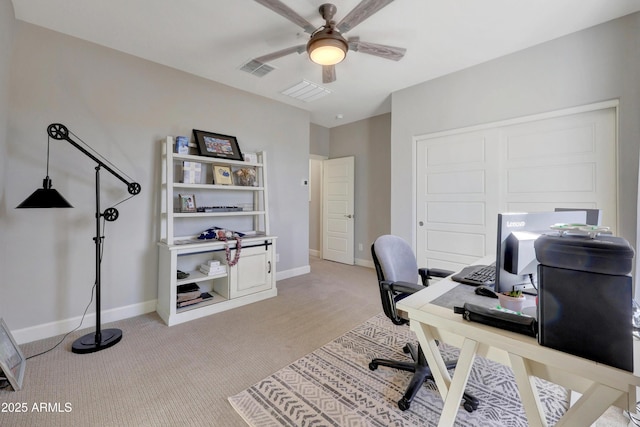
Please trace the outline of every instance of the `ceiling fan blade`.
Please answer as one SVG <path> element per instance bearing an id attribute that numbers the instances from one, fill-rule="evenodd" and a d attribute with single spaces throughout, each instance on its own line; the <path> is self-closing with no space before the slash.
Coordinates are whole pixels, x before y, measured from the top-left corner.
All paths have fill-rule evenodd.
<path id="1" fill-rule="evenodd" d="M 336 80 L 336 78 L 335 65 L 328 65 L 322 67 L 322 79 L 324 84 L 330 83 Z"/>
<path id="2" fill-rule="evenodd" d="M 393 1 L 394 0 L 363 0 L 352 10 L 338 23 L 336 27 L 342 34 L 352 29 L 365 20 Z"/>
<path id="3" fill-rule="evenodd" d="M 299 26 L 305 30 L 305 32 L 310 34 L 314 32 L 316 28 L 310 23 L 293 10 L 279 0 L 254 0 L 258 3 L 268 8 Z"/>
<path id="4" fill-rule="evenodd" d="M 258 57 L 253 59 L 253 61 L 257 61 L 262 63 L 266 63 L 282 57 L 294 53 L 300 54 L 306 51 L 306 45 L 302 44 L 304 45 L 299 45 L 290 47 Z"/>
<path id="5" fill-rule="evenodd" d="M 357 38 L 349 38 L 349 49 L 358 52 L 373 55 L 387 59 L 398 61 L 403 58 L 406 52 L 405 48 L 397 47 L 366 42 L 362 42 Z"/>

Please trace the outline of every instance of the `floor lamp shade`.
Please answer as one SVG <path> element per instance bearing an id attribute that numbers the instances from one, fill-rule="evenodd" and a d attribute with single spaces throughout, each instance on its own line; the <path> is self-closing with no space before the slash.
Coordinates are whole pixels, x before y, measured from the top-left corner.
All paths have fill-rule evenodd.
<path id="1" fill-rule="evenodd" d="M 15 208 L 69 208 L 73 207 L 59 192 L 51 187 L 51 179 L 47 176 L 43 181 L 43 188 L 36 189 L 31 195 Z"/>

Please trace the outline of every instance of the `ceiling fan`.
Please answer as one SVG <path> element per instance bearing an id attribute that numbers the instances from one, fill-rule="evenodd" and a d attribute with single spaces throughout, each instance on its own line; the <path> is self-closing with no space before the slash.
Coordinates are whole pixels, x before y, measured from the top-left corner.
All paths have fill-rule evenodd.
<path id="1" fill-rule="evenodd" d="M 363 0 L 337 24 L 333 19 L 337 9 L 335 5 L 327 3 L 319 6 L 319 13 L 326 22 L 321 26 L 317 28 L 293 10 L 279 0 L 254 0 L 258 3 L 270 9 L 299 26 L 311 35 L 307 44 L 289 47 L 272 53 L 255 58 L 251 61 L 263 64 L 278 58 L 294 53 L 300 54 L 307 51 L 311 60 L 316 63 L 322 65 L 322 73 L 323 83 L 329 83 L 336 80 L 335 65 L 345 58 L 348 50 L 374 55 L 382 58 L 400 61 L 406 52 L 405 48 L 384 45 L 360 41 L 358 36 L 345 39 L 343 35 L 393 1 L 394 0 Z"/>

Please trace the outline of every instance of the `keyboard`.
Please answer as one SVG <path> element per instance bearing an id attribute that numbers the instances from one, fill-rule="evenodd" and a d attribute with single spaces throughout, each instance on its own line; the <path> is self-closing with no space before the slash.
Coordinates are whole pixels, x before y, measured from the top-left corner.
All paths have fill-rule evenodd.
<path id="1" fill-rule="evenodd" d="M 463 268 L 460 272 L 452 276 L 452 280 L 465 284 L 475 286 L 493 286 L 495 283 L 495 279 L 496 267 L 494 262 L 490 265 L 474 265 Z"/>

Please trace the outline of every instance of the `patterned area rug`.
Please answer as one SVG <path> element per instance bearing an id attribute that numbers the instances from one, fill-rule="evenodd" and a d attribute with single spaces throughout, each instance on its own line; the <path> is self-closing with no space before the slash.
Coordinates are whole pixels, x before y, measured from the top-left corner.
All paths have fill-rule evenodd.
<path id="1" fill-rule="evenodd" d="M 414 399 L 409 410 L 403 412 L 396 406 L 408 384 L 411 374 L 382 366 L 372 372 L 367 366 L 373 357 L 403 360 L 410 358 L 401 351 L 405 343 L 418 341 L 409 327 L 393 325 L 382 313 L 240 393 L 229 398 L 230 403 L 248 424 L 255 427 L 274 426 L 437 426 L 443 403 L 433 382 L 427 381 Z M 479 357 L 475 361 L 466 390 L 480 399 L 480 406 L 471 414 L 462 408 L 458 411 L 455 426 L 528 426 L 512 371 L 507 366 Z M 568 408 L 568 392 L 563 388 L 536 378 L 536 383 L 549 425 L 555 424 Z M 441 344 L 441 350 L 445 359 L 456 357 L 459 349 Z"/>

